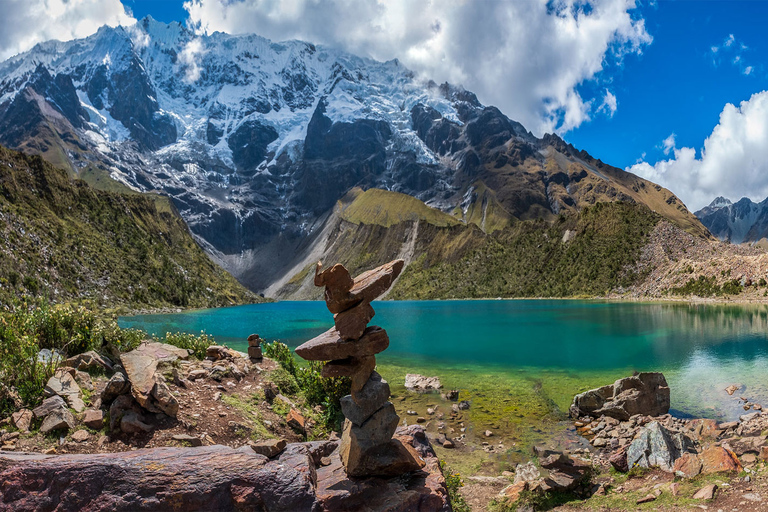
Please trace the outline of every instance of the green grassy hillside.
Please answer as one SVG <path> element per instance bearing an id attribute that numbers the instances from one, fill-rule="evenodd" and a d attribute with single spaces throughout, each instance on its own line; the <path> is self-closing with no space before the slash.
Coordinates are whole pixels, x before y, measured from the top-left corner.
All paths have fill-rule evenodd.
<path id="1" fill-rule="evenodd" d="M 460 225 L 460 221 L 441 211 L 428 206 L 417 198 L 404 194 L 375 188 L 364 191 L 359 188 L 354 188 L 340 201 L 341 213 L 341 218 L 355 224 L 369 224 L 390 227 L 401 222 L 420 220 L 438 226 L 445 226 Z"/>
<path id="2" fill-rule="evenodd" d="M 576 214 L 562 215 L 552 224 L 540 220 L 519 222 L 512 226 L 485 236 L 471 244 L 464 244 L 459 251 L 436 237 L 426 243 L 416 244 L 416 257 L 404 272 L 388 297 L 398 299 L 510 297 L 562 297 L 602 295 L 617 287 L 630 285 L 637 276 L 626 273 L 625 267 L 636 261 L 651 231 L 661 217 L 641 205 L 626 203 L 599 203 Z M 442 237 L 449 242 L 452 237 Z"/>
<path id="3" fill-rule="evenodd" d="M 408 264 L 387 298 L 406 299 L 599 296 L 619 287 L 631 285 L 638 278 L 626 269 L 637 260 L 660 216 L 641 204 L 626 202 L 597 203 L 578 212 L 563 213 L 550 222 L 541 219 L 512 222 L 497 214 L 485 214 L 486 230 L 481 229 L 476 210 L 465 225 L 409 196 L 373 190 L 351 192 L 338 206 L 339 215 L 322 253 L 322 261 L 328 265 L 342 262 L 354 275 L 396 258 L 405 258 Z M 319 298 L 323 290 L 312 285 L 313 260 L 290 279 L 277 295 L 282 298 Z M 488 232 L 488 220 L 494 217 L 493 232 Z"/>
<path id="4" fill-rule="evenodd" d="M 127 194 L 95 190 L 82 180 L 72 180 L 65 171 L 55 168 L 36 155 L 31 157 L 0 147 L 0 306 L 21 295 L 43 295 L 54 301 L 89 299 L 99 305 L 208 307 L 255 301 L 256 297 L 210 260 L 192 238 L 185 224 L 167 198 L 133 193 Z"/>

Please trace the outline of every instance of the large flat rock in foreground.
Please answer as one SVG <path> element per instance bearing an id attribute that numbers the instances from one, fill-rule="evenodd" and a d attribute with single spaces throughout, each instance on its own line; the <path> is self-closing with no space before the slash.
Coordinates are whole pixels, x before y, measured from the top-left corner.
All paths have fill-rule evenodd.
<path id="1" fill-rule="evenodd" d="M 290 445 L 276 460 L 257 454 L 249 447 L 237 449 L 221 446 L 186 448 L 158 448 L 106 454 L 80 455 L 50 455 L 0 452 L 0 511 L 169 511 L 228 511 L 241 510 L 307 512 L 356 510 L 379 511 L 424 512 L 448 511 L 447 490 L 434 453 L 421 426 L 399 428 L 396 437 L 414 448 L 426 462 L 424 470 L 414 472 L 407 477 L 348 479 L 339 460 L 338 449 L 329 454 L 331 465 L 319 467 L 326 443 L 297 443 Z"/>

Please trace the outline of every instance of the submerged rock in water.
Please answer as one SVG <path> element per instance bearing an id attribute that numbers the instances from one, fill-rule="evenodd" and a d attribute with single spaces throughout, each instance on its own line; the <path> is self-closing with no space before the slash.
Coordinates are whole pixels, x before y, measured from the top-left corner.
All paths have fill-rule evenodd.
<path id="1" fill-rule="evenodd" d="M 405 377 L 405 388 L 411 391 L 425 391 L 438 390 L 443 387 L 438 376 L 431 377 L 427 377 L 419 374 L 407 374 Z"/>
<path id="2" fill-rule="evenodd" d="M 629 377 L 617 380 L 614 384 L 587 391 L 574 397 L 570 410 L 571 416 L 575 418 L 586 416 L 599 416 L 603 415 L 624 421 L 637 414 L 649 416 L 658 416 L 666 414 L 669 410 L 670 404 L 670 392 L 666 379 L 662 373 L 654 372 L 645 372 Z"/>

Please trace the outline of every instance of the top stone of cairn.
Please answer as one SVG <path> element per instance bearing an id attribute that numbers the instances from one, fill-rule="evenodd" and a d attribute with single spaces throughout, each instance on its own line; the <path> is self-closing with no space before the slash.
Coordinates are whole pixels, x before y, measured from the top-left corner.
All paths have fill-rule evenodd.
<path id="1" fill-rule="evenodd" d="M 398 277 L 404 266 L 404 260 L 398 259 L 385 264 L 361 274 L 353 280 L 345 267 L 341 263 L 327 269 L 323 269 L 321 261 L 317 263 L 314 281 L 315 286 L 326 286 L 325 298 L 328 309 L 331 313 L 336 314 L 343 312 L 361 303 L 372 301 L 388 290 L 394 281 Z"/>

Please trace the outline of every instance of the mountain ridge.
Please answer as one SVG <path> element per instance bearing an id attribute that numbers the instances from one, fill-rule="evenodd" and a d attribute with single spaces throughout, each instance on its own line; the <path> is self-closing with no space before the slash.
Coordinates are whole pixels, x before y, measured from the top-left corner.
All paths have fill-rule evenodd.
<path id="1" fill-rule="evenodd" d="M 0 64 L 0 126 L 20 126 L 16 131 L 0 131 L 0 142 L 44 156 L 67 168 L 72 176 L 88 175 L 101 184 L 107 177 L 135 190 L 167 193 L 206 252 L 253 290 L 268 289 L 298 263 L 301 253 L 322 231 L 338 200 L 355 187 L 403 193 L 483 231 L 494 232 L 520 221 L 540 219 L 554 223 L 562 213 L 575 213 L 598 202 L 619 201 L 643 204 L 700 237 L 709 233 L 670 191 L 602 162 L 550 133 L 539 139 L 494 107 L 482 105 L 474 94 L 460 87 L 421 80 L 395 60 L 382 63 L 301 41 L 275 43 L 255 35 L 232 36 L 220 33 L 199 37 L 177 24 L 168 25 L 146 18 L 132 27 L 102 28 L 90 38 L 68 42 L 48 42 Z"/>

